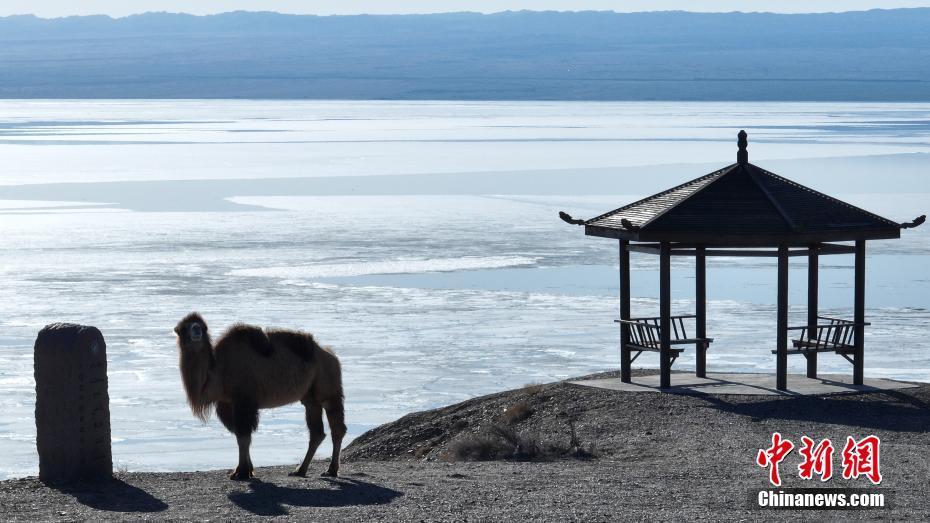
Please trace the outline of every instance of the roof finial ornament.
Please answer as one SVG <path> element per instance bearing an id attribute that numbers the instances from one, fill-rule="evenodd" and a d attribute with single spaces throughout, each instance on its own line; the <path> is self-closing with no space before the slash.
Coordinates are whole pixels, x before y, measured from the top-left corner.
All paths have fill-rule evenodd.
<path id="1" fill-rule="evenodd" d="M 581 219 L 575 219 L 567 213 L 560 211 L 558 216 L 565 222 L 570 224 L 581 225 L 585 225 L 585 220 Z"/>
<path id="2" fill-rule="evenodd" d="M 748 136 L 745 130 L 741 130 L 738 134 L 738 144 L 737 163 L 742 165 L 748 163 L 748 153 L 747 149 L 748 143 Z"/>
<path id="3" fill-rule="evenodd" d="M 913 228 L 918 226 L 922 224 L 926 221 L 926 215 L 921 215 L 910 222 L 899 224 L 900 228 L 903 229 Z"/>

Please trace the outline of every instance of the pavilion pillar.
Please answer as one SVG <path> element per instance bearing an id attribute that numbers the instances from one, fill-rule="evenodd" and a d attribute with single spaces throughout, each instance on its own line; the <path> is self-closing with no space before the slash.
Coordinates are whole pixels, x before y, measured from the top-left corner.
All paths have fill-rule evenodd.
<path id="1" fill-rule="evenodd" d="M 695 299 L 696 331 L 695 336 L 698 338 L 706 338 L 706 263 L 705 248 L 702 244 L 696 247 L 695 268 Z M 706 377 L 706 354 L 707 348 L 706 344 L 698 343 L 696 346 L 696 376 L 700 378 Z"/>
<path id="2" fill-rule="evenodd" d="M 661 242 L 660 247 L 660 388 L 670 388 L 671 360 L 671 335 L 670 331 L 671 301 L 670 268 L 671 250 L 669 242 Z"/>
<path id="3" fill-rule="evenodd" d="M 809 245 L 808 264 L 808 297 L 807 336 L 809 340 L 816 340 L 818 333 L 817 329 L 818 319 L 818 297 L 819 246 L 815 244 Z M 807 364 L 807 378 L 817 378 L 817 352 L 811 352 L 806 354 Z"/>
<path id="4" fill-rule="evenodd" d="M 620 305 L 620 320 L 629 320 L 631 316 L 630 268 L 629 240 L 619 240 Z M 621 323 L 620 330 L 621 381 L 627 383 L 631 382 L 631 352 L 629 345 L 630 330 L 629 325 Z"/>
<path id="5" fill-rule="evenodd" d="M 865 240 L 857 240 L 855 244 L 854 309 L 854 363 L 853 382 L 857 385 L 862 385 L 864 376 L 864 334 L 865 312 Z"/>
<path id="6" fill-rule="evenodd" d="M 777 390 L 787 390 L 787 363 L 788 325 L 788 245 L 783 243 L 778 246 L 777 309 L 777 319 L 776 386 Z"/>

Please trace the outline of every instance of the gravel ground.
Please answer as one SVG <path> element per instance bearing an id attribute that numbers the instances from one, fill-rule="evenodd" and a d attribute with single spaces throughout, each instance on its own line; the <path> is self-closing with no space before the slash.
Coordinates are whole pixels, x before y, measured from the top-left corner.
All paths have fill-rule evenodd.
<path id="1" fill-rule="evenodd" d="M 54 488 L 30 478 L 0 482 L 0 504 L 4 520 L 169 519 L 227 520 L 273 516 L 318 520 L 365 521 L 548 519 L 598 521 L 624 519 L 647 520 L 756 520 L 893 519 L 930 521 L 930 434 L 930 385 L 893 392 L 807 397 L 740 396 L 689 396 L 608 391 L 558 383 L 499 393 L 436 410 L 412 414 L 359 437 L 346 450 L 341 479 L 287 477 L 290 467 L 259 468 L 253 482 L 228 481 L 225 471 L 185 473 L 119 473 L 113 482 Z M 833 462 L 839 477 L 842 445 L 847 436 L 879 435 L 882 440 L 881 470 L 884 476 L 879 491 L 885 493 L 890 507 L 868 510 L 825 511 L 764 510 L 754 507 L 755 494 L 768 487 L 766 471 L 754 464 L 757 450 L 769 445 L 773 430 L 799 444 L 801 435 L 832 439 L 838 450 Z M 874 487 L 866 480 L 803 481 L 797 477 L 797 450 L 781 466 L 785 487 Z M 484 443 L 493 461 L 455 461 L 477 441 Z M 534 442 L 533 450 L 518 449 L 518 460 L 499 433 Z M 313 463 L 316 471 L 325 470 L 324 463 Z M 576 433 L 573 443 L 569 419 Z"/>

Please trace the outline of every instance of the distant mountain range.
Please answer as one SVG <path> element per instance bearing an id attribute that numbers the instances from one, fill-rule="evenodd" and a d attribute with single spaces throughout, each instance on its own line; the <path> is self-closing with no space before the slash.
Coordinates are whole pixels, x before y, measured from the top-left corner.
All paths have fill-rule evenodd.
<path id="1" fill-rule="evenodd" d="M 117 19 L 101 16 L 42 19 L 31 16 L 0 17 L 0 98 L 247 98 L 525 100 L 729 100 L 930 101 L 930 8 L 820 14 L 718 13 L 662 12 L 622 14 L 610 12 L 509 12 L 487 15 L 470 13 L 382 16 L 309 16 L 240 12 L 210 16 L 152 13 Z"/>

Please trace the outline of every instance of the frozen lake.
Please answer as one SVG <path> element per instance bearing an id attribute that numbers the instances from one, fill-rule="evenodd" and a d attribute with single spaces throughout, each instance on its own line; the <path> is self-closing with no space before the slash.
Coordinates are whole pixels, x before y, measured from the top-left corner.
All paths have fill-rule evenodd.
<path id="1" fill-rule="evenodd" d="M 132 470 L 192 470 L 230 467 L 235 459 L 235 441 L 216 420 L 202 426 L 185 406 L 172 327 L 187 311 L 200 310 L 215 333 L 236 321 L 310 330 L 321 343 L 331 345 L 343 361 L 350 437 L 412 411 L 436 407 L 498 390 L 618 367 L 616 244 L 558 220 L 558 210 L 587 218 L 734 162 L 738 129 L 749 130 L 751 162 L 900 222 L 926 213 L 930 183 L 930 104 L 454 103 L 191 101 L 0 101 L 0 344 L 0 478 L 36 474 L 32 345 L 39 329 L 56 320 L 99 326 L 107 341 L 114 463 Z M 868 259 L 866 376 L 930 381 L 930 226 L 904 231 L 902 240 L 870 242 Z M 708 356 L 709 369 L 723 371 L 774 371 L 775 261 L 714 258 L 708 262 L 708 331 L 716 340 Z M 297 463 L 308 439 L 300 405 L 265 412 L 252 446 L 255 465 Z M 852 256 L 822 257 L 821 302 L 827 314 L 851 315 Z M 633 254 L 634 315 L 657 313 L 657 260 Z M 676 259 L 673 265 L 674 312 L 692 312 L 693 261 Z M 792 258 L 791 324 L 805 321 L 806 263 Z M 847 361 L 827 354 L 819 360 L 823 372 L 852 372 Z M 685 353 L 674 368 L 693 369 L 693 354 Z M 636 364 L 657 367 L 657 357 L 646 354 Z M 801 372 L 804 359 L 793 358 L 788 369 Z"/>

